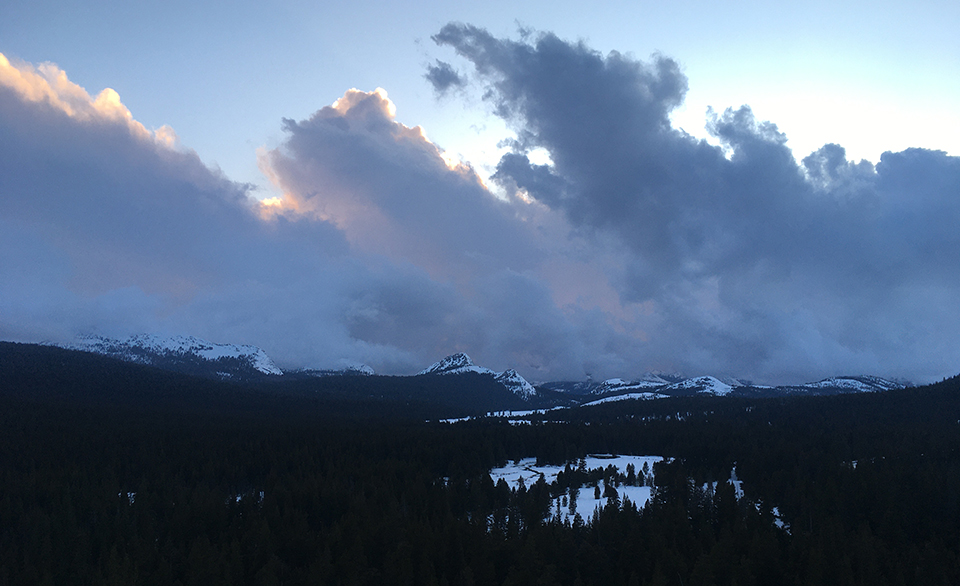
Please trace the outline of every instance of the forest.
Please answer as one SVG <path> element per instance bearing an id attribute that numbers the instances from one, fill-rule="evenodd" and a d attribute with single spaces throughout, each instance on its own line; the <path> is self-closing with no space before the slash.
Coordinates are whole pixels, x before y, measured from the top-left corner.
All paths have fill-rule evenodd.
<path id="1" fill-rule="evenodd" d="M 736 585 L 767 584 L 960 584 L 960 376 L 921 388 L 829 397 L 747 398 L 693 397 L 618 403 L 530 416 L 528 426 L 490 417 L 451 424 L 437 422 L 437 389 L 390 388 L 414 383 L 370 378 L 363 394 L 334 382 L 313 392 L 220 383 L 58 349 L 4 344 L 0 346 L 0 585 L 53 584 L 331 584 L 488 585 L 515 584 Z M 563 522 L 549 516 L 550 507 L 574 486 L 589 487 L 599 473 L 578 469 L 577 462 L 589 454 L 659 455 L 652 498 L 644 507 L 612 495 L 599 510 Z M 522 488 L 491 480 L 490 469 L 523 458 L 567 467 L 554 483 L 531 479 Z M 729 480 L 734 466 L 745 494 L 738 499 Z M 465 388 L 460 395 L 475 398 L 482 390 Z"/>

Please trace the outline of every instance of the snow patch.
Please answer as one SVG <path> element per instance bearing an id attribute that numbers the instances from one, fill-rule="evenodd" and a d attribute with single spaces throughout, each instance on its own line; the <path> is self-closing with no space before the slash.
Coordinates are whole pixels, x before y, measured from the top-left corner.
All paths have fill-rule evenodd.
<path id="1" fill-rule="evenodd" d="M 592 406 L 606 403 L 623 401 L 628 400 L 650 400 L 666 398 L 670 396 L 654 392 L 640 392 L 638 393 L 627 393 L 620 395 L 609 396 L 594 400 L 587 403 L 581 404 L 581 407 Z"/>
<path id="2" fill-rule="evenodd" d="M 502 478 L 510 488 L 518 488 L 521 481 L 528 487 L 537 482 L 542 474 L 547 485 L 556 482 L 558 473 L 565 467 L 550 465 L 537 465 L 535 457 L 510 462 L 505 466 L 492 469 L 489 474 L 495 484 Z M 566 522 L 572 522 L 575 515 L 579 514 L 585 522 L 589 523 L 595 510 L 606 505 L 607 498 L 596 499 L 593 485 L 585 485 L 565 495 L 566 506 L 563 505 L 564 496 L 557 499 L 551 504 L 550 518 Z M 597 454 L 588 456 L 584 459 L 587 470 L 612 466 L 620 473 L 626 474 L 628 465 L 632 463 L 639 477 L 645 463 L 652 477 L 654 464 L 665 459 L 659 456 L 609 455 Z M 626 497 L 640 509 L 652 498 L 653 490 L 652 486 L 633 486 L 621 485 L 615 489 L 621 502 Z M 599 484 L 601 494 L 606 490 L 602 480 Z M 571 506 L 571 496 L 576 503 Z"/>

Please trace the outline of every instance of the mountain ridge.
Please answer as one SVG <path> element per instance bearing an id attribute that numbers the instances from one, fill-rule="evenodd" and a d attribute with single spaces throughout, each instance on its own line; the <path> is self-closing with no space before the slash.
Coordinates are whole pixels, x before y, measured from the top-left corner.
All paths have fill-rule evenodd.
<path id="1" fill-rule="evenodd" d="M 490 377 L 517 397 L 528 403 L 535 399 L 538 404 L 591 404 L 601 399 L 622 401 L 633 398 L 645 400 L 668 397 L 697 395 L 762 397 L 766 396 L 821 395 L 867 392 L 879 392 L 907 387 L 908 383 L 869 375 L 836 376 L 802 384 L 773 386 L 757 385 L 738 379 L 721 379 L 711 376 L 685 377 L 679 374 L 649 373 L 635 379 L 612 378 L 599 382 L 589 381 L 554 381 L 533 385 L 512 368 L 499 372 L 475 364 L 466 353 L 458 352 L 441 359 L 411 376 L 456 376 L 470 373 Z M 192 336 L 164 336 L 141 334 L 118 340 L 96 335 L 78 337 L 73 344 L 53 344 L 64 348 L 93 352 L 131 362 L 155 366 L 169 370 L 224 380 L 255 380 L 261 378 L 304 378 L 375 375 L 374 370 L 365 365 L 356 365 L 340 369 L 280 369 L 266 353 L 257 346 L 215 343 Z"/>
<path id="2" fill-rule="evenodd" d="M 649 373 L 638 379 L 628 380 L 618 378 L 608 379 L 599 383 L 576 381 L 555 381 L 543 383 L 537 386 L 570 396 L 582 398 L 582 405 L 592 404 L 599 399 L 635 395 L 638 400 L 673 396 L 702 395 L 725 396 L 750 396 L 827 395 L 866 392 L 880 392 L 912 386 L 906 382 L 869 375 L 837 376 L 801 384 L 772 386 L 749 383 L 736 379 L 723 380 L 709 375 L 686 378 L 679 375 L 671 375 L 672 382 L 659 375 Z"/>
<path id="3" fill-rule="evenodd" d="M 448 356 L 428 367 L 418 372 L 416 376 L 442 375 L 456 375 L 471 373 L 493 376 L 496 381 L 521 398 L 527 401 L 537 396 L 537 389 L 527 381 L 515 369 L 508 369 L 500 373 L 487 368 L 475 365 L 467 354 L 459 352 Z"/>
<path id="4" fill-rule="evenodd" d="M 151 334 L 137 334 L 124 339 L 116 339 L 98 335 L 78 336 L 72 344 L 51 344 L 63 348 L 91 352 L 124 360 L 192 374 L 205 374 L 223 378 L 258 376 L 280 376 L 284 373 L 261 348 L 253 345 L 214 343 L 192 336 L 177 335 L 167 337 Z"/>

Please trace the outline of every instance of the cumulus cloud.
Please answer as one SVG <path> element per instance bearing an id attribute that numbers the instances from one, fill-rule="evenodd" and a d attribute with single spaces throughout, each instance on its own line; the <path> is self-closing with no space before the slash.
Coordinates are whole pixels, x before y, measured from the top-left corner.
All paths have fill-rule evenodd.
<path id="1" fill-rule="evenodd" d="M 826 375 L 852 369 L 923 378 L 951 373 L 960 363 L 960 354 L 946 334 L 960 327 L 960 249 L 949 219 L 960 213 L 960 161 L 941 152 L 918 149 L 884 154 L 878 164 L 848 161 L 841 146 L 827 145 L 798 163 L 775 124 L 756 120 L 748 106 L 708 114 L 708 128 L 721 146 L 713 146 L 670 126 L 668 114 L 681 103 L 688 83 L 676 62 L 656 54 L 648 63 L 614 52 L 607 55 L 543 32 L 517 40 L 497 38 L 481 28 L 450 23 L 433 38 L 473 66 L 484 96 L 518 135 L 511 151 L 503 157 L 493 178 L 509 189 L 522 191 L 565 216 L 570 223 L 599 234 L 614 234 L 628 255 L 617 279 L 622 300 L 650 303 L 648 360 L 658 355 L 686 368 L 733 372 L 765 379 Z M 547 150 L 551 164 L 533 165 L 526 155 L 533 149 Z"/>
<path id="2" fill-rule="evenodd" d="M 65 72 L 50 63 L 45 63 L 36 68 L 28 63 L 11 63 L 7 57 L 0 53 L 0 84 L 19 95 L 24 101 L 45 104 L 72 118 L 86 121 L 98 119 L 105 119 L 125 123 L 131 131 L 142 136 L 148 136 L 149 132 L 141 125 L 132 119 L 132 115 L 120 101 L 119 96 L 113 88 L 106 88 L 94 99 L 81 87 L 69 81 Z"/>
<path id="3" fill-rule="evenodd" d="M 470 166 L 447 159 L 444 152 L 427 139 L 421 127 L 408 128 L 395 120 L 395 107 L 381 88 L 370 93 L 352 89 L 331 106 L 324 107 L 307 120 L 283 122 L 287 137 L 282 146 L 263 155 L 262 163 L 296 209 L 336 224 L 356 248 L 418 265 L 441 278 L 458 272 L 463 280 L 486 267 L 528 269 L 538 253 L 535 244 L 521 227 L 510 203 L 493 197 Z"/>
<path id="4" fill-rule="evenodd" d="M 385 373 L 412 373 L 447 353 L 463 349 L 491 368 L 517 367 L 542 376 L 582 376 L 585 351 L 577 332 L 534 273 L 546 253 L 546 241 L 531 228 L 537 207 L 493 196 L 469 165 L 454 160 L 426 138 L 422 129 L 400 125 L 386 92 L 352 90 L 305 121 L 284 120 L 286 139 L 279 149 L 261 152 L 261 167 L 284 194 L 264 204 L 251 197 L 250 189 L 205 166 L 196 154 L 179 146 L 171 129 L 148 131 L 132 117 L 114 92 L 94 99 L 53 65 L 11 64 L 4 59 L 0 87 L 0 315 L 0 338 L 32 341 L 69 339 L 80 332 L 122 336 L 142 332 L 197 335 L 211 340 L 257 344 L 285 365 L 321 367 L 363 362 Z"/>

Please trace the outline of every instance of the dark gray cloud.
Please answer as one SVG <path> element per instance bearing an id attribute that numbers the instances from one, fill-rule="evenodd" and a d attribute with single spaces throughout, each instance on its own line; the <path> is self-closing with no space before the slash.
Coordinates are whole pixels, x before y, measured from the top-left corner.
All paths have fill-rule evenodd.
<path id="1" fill-rule="evenodd" d="M 453 88 L 459 88 L 465 86 L 467 82 L 449 63 L 437 60 L 434 65 L 428 66 L 427 73 L 423 75 L 431 84 L 438 94 L 442 94 Z"/>
<path id="2" fill-rule="evenodd" d="M 848 161 L 841 146 L 828 145 L 797 162 L 775 124 L 756 120 L 748 106 L 708 114 L 708 128 L 719 147 L 670 127 L 669 113 L 681 103 L 688 83 L 676 62 L 656 54 L 648 63 L 614 52 L 604 56 L 580 42 L 566 42 L 549 33 L 528 34 L 521 40 L 498 38 L 477 27 L 450 23 L 433 38 L 473 66 L 483 95 L 518 135 L 511 152 L 502 157 L 494 178 L 508 189 L 520 189 L 566 217 L 570 223 L 598 234 L 613 234 L 629 253 L 617 278 L 623 302 L 650 303 L 649 340 L 644 360 L 670 362 L 687 369 L 725 371 L 769 380 L 863 370 L 923 379 L 950 373 L 960 365 L 960 352 L 944 332 L 960 328 L 960 250 L 957 232 L 951 225 L 960 211 L 960 161 L 941 152 L 918 149 L 884 154 L 878 164 Z M 544 149 L 550 154 L 550 165 L 533 165 L 526 155 L 533 149 Z"/>

